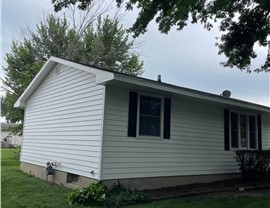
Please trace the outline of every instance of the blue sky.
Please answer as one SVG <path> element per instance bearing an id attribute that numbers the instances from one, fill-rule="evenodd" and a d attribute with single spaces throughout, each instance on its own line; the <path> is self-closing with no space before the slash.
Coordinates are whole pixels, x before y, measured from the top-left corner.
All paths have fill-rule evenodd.
<path id="1" fill-rule="evenodd" d="M 157 25 L 153 22 L 149 24 L 147 33 L 139 37 L 137 42 L 143 43 L 138 50 L 144 63 L 144 77 L 152 79 L 156 79 L 159 73 L 162 77 L 162 81 L 180 86 L 208 92 L 215 94 L 220 94 L 224 89 L 232 91 L 232 97 L 269 106 L 270 100 L 270 73 L 256 73 L 248 74 L 237 69 L 224 68 L 219 63 L 225 61 L 225 57 L 217 55 L 218 50 L 215 46 L 215 37 L 220 35 L 217 27 L 210 31 L 204 30 L 202 25 L 193 25 L 189 24 L 184 30 L 178 31 L 174 28 L 167 34 L 161 34 L 157 29 Z M 52 6 L 50 0 L 2 0 L 2 14 L 1 19 L 2 37 L 1 41 L 2 49 L 1 59 L 2 65 L 5 65 L 4 56 L 10 51 L 10 47 L 12 40 L 20 38 L 21 29 L 27 25 L 31 28 L 35 28 L 35 24 L 39 22 L 38 20 L 42 18 L 44 13 L 52 10 Z M 258 68 L 265 58 L 266 49 L 257 46 L 256 49 L 259 58 L 254 62 L 253 66 Z M 121 19 L 125 27 L 131 26 L 137 13 L 129 13 Z M 4 75 L 2 70 L 1 75 Z"/>

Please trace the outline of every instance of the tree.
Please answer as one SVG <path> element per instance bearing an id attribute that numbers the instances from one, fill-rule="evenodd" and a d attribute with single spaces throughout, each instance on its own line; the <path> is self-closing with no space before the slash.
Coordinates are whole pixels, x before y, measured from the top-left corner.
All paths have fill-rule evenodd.
<path id="1" fill-rule="evenodd" d="M 135 5 L 140 11 L 136 20 L 131 29 L 135 37 L 146 32 L 149 22 L 154 19 L 158 25 L 161 32 L 166 34 L 174 25 L 179 30 L 183 29 L 191 19 L 191 23 L 195 23 L 199 22 L 203 24 L 206 29 L 210 30 L 213 26 L 213 22 L 219 22 L 219 27 L 222 34 L 217 45 L 219 48 L 219 54 L 223 54 L 227 57 L 227 61 L 222 63 L 225 66 L 233 67 L 235 66 L 242 70 L 250 71 L 251 61 L 257 57 L 254 47 L 256 42 L 261 46 L 268 47 L 268 53 L 265 62 L 261 68 L 254 70 L 258 72 L 263 71 L 270 72 L 270 42 L 266 40 L 270 35 L 270 0 L 180 0 L 176 1 L 150 0 L 130 0 L 126 2 L 126 9 L 131 11 Z M 56 12 L 71 4 L 78 5 L 78 9 L 86 9 L 94 0 L 52 0 Z M 123 0 L 115 0 L 119 5 L 123 3 Z"/>
<path id="2" fill-rule="evenodd" d="M 30 41 L 25 39 L 22 43 L 13 42 L 11 48 L 11 52 L 6 55 L 6 61 L 8 66 L 4 69 L 6 72 L 5 79 L 2 79 L 3 85 L 2 87 L 6 90 L 5 96 L 1 98 L 1 116 L 4 116 L 8 122 L 16 122 L 23 123 L 23 118 L 24 111 L 21 109 L 14 109 L 14 104 L 19 97 L 23 92 L 39 70 L 43 62 L 37 60 L 37 55 L 36 57 L 37 51 L 33 45 Z M 21 123 L 18 127 L 11 130 L 15 133 L 21 133 L 22 125 Z"/>
<path id="3" fill-rule="evenodd" d="M 70 28 L 66 17 L 62 18 L 58 18 L 53 15 L 48 15 L 46 19 L 40 22 L 36 27 L 36 31 L 32 31 L 28 28 L 28 33 L 30 37 L 28 41 L 32 44 L 37 54 L 37 59 L 44 63 L 49 59 L 52 55 L 57 57 L 64 58 L 72 60 L 77 60 L 78 56 L 76 52 L 80 52 L 80 45 L 79 47 L 80 42 L 78 34 L 74 28 Z"/>
<path id="4" fill-rule="evenodd" d="M 84 30 L 75 28 L 70 26 L 66 18 L 59 18 L 53 15 L 49 15 L 45 20 L 40 22 L 36 27 L 36 33 L 28 29 L 28 34 L 24 37 L 22 41 L 13 41 L 10 53 L 6 54 L 5 58 L 7 65 L 4 69 L 6 73 L 4 79 L 2 79 L 4 89 L 6 90 L 6 94 L 1 100 L 1 106 L 2 110 L 1 115 L 5 117 L 8 122 L 16 122 L 23 123 L 23 109 L 13 109 L 14 104 L 50 56 L 55 56 L 73 61 L 89 64 L 105 68 L 109 70 L 118 71 L 136 76 L 142 74 L 143 62 L 139 60 L 139 55 L 131 51 L 134 42 L 128 40 L 128 36 L 117 19 L 111 19 L 107 16 L 103 18 L 97 17 L 97 24 L 92 23 L 87 25 Z M 21 131 L 22 124 L 20 127 L 15 129 L 16 133 Z"/>
<path id="5" fill-rule="evenodd" d="M 132 47 L 134 43 L 133 41 L 129 41 L 127 35 L 125 35 L 125 30 L 120 26 L 119 28 L 119 21 L 116 19 L 112 21 L 107 17 L 103 19 L 98 18 L 97 27 L 96 33 L 94 30 L 93 26 L 88 28 L 85 32 L 83 38 L 83 49 L 81 53 L 81 62 L 100 66 L 115 71 L 137 76 L 142 74 L 143 63 L 138 61 L 138 55 L 134 53 L 127 53 Z"/>

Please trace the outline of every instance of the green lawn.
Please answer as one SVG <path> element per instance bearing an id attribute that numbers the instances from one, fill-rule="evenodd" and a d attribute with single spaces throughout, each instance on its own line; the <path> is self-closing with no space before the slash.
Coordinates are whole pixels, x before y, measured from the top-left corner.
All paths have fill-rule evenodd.
<path id="1" fill-rule="evenodd" d="M 2 208 L 81 208 L 84 206 L 71 206 L 66 203 L 66 194 L 71 190 L 48 183 L 47 182 L 27 175 L 23 173 L 19 170 L 19 162 L 15 160 L 16 154 L 16 150 L 2 150 L 1 168 L 2 178 L 2 188 L 1 192 L 2 202 Z M 216 199 L 212 198 L 202 198 L 190 197 L 192 198 L 177 199 L 160 201 L 152 203 L 139 205 L 130 207 L 131 208 L 245 208 L 259 208 L 270 207 L 270 197 L 252 198 L 243 197 L 241 198 L 222 198 Z"/>
<path id="2" fill-rule="evenodd" d="M 192 198 L 180 199 L 174 199 L 151 203 L 143 205 L 139 205 L 132 207 L 128 207 L 131 208 L 266 208 L 270 207 L 270 199 L 268 198 L 249 198 L 245 197 L 241 198 L 223 198 L 217 199 L 211 198 L 213 199 L 190 197 Z"/>
<path id="3" fill-rule="evenodd" d="M 19 162 L 15 159 L 16 155 L 16 150 L 3 149 L 1 152 L 2 153 L 1 166 L 1 172 L 2 176 L 1 181 L 2 182 L 1 199 L 2 208 L 64 208 L 68 207 L 73 208 L 80 208 L 84 206 L 68 206 L 66 200 L 66 194 L 71 190 L 65 188 L 48 183 L 45 181 L 35 178 L 23 173 L 19 169 Z"/>

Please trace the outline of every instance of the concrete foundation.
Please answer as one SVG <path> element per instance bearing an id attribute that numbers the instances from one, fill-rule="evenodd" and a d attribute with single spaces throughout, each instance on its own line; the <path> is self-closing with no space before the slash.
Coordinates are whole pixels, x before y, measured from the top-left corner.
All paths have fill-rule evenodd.
<path id="1" fill-rule="evenodd" d="M 162 177 L 142 178 L 130 179 L 108 180 L 103 180 L 103 184 L 107 186 L 107 187 L 111 187 L 113 184 L 117 184 L 118 182 L 126 187 L 135 188 L 139 190 L 150 189 L 155 189 L 169 187 L 199 183 L 206 183 L 210 182 L 226 180 L 228 179 L 239 178 L 241 174 L 218 174 L 214 175 L 206 175 L 184 176 Z M 86 187 L 92 183 L 98 182 L 98 180 L 93 179 L 82 176 L 79 176 L 78 182 L 74 183 L 67 183 L 67 177 L 68 173 L 57 170 L 54 170 L 54 175 L 46 177 L 46 169 L 43 167 L 27 163 L 22 162 L 20 167 L 22 171 L 27 173 L 31 175 L 56 184 L 64 186 L 71 189 L 80 188 Z"/>
<path id="2" fill-rule="evenodd" d="M 184 176 L 162 177 L 145 178 L 131 179 L 108 180 L 103 180 L 103 182 L 107 187 L 111 187 L 113 184 L 117 184 L 118 182 L 126 187 L 135 188 L 138 190 L 151 189 L 157 189 L 161 188 L 178 186 L 191 184 L 200 183 L 206 183 L 231 179 L 238 178 L 240 177 L 240 174 L 218 174 L 214 175 L 206 175 Z"/>
<path id="3" fill-rule="evenodd" d="M 61 171 L 57 170 L 54 170 L 54 175 L 52 175 L 46 176 L 46 171 L 45 167 L 43 167 L 27 163 L 21 162 L 20 168 L 22 171 L 31 175 L 47 181 L 50 182 L 73 189 L 79 188 L 83 188 L 88 186 L 92 183 L 98 182 L 97 180 L 89 178 L 83 176 L 79 176 L 79 178 L 78 182 L 74 183 L 67 183 L 67 177 L 68 173 L 66 172 Z"/>

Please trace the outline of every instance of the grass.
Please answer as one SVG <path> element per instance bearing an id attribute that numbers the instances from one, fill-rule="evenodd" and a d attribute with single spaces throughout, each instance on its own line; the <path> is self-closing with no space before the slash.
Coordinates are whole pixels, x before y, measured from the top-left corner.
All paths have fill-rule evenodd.
<path id="1" fill-rule="evenodd" d="M 0 151 L 2 152 L 1 164 L 1 172 L 2 176 L 1 180 L 2 186 L 1 196 L 2 202 L 2 208 L 61 208 L 81 208 L 84 206 L 69 206 L 66 201 L 66 194 L 70 192 L 70 189 L 64 188 L 30 176 L 26 174 L 21 172 L 19 168 L 19 161 L 15 159 L 17 154 L 15 149 L 4 149 Z"/>
<path id="2" fill-rule="evenodd" d="M 1 168 L 2 178 L 2 189 L 1 193 L 2 201 L 2 208 L 82 208 L 85 206 L 76 206 L 68 205 L 66 201 L 66 194 L 70 192 L 71 190 L 47 182 L 30 176 L 24 173 L 19 170 L 19 162 L 15 159 L 17 154 L 15 150 L 5 149 L 1 150 L 2 156 L 1 162 L 2 170 Z M 228 198 L 208 198 L 190 197 L 192 198 L 174 199 L 154 202 L 152 203 L 138 205 L 129 207 L 130 208 L 245 208 L 270 207 L 270 197 L 256 197 L 248 198 L 250 197 Z"/>
<path id="3" fill-rule="evenodd" d="M 250 198 L 246 197 L 236 198 L 221 198 L 217 199 L 211 198 L 206 198 L 190 197 L 192 198 L 167 200 L 146 204 L 138 205 L 128 208 L 259 208 L 270 207 L 270 199 L 268 198 Z"/>

